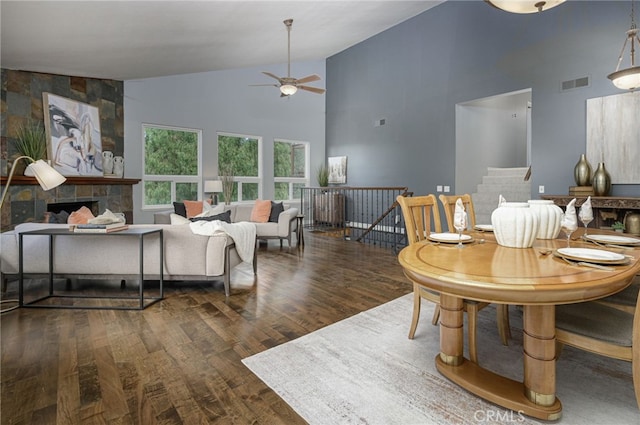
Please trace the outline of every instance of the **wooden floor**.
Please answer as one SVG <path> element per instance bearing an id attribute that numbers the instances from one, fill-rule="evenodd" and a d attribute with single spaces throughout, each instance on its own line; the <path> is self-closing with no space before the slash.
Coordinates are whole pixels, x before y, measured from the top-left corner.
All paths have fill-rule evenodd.
<path id="1" fill-rule="evenodd" d="M 225 299 L 222 283 L 168 283 L 165 287 L 166 299 L 142 311 L 20 309 L 1 315 L 1 424 L 305 424 L 300 417 L 242 364 L 240 360 L 411 292 L 411 288 L 391 250 L 307 232 L 305 250 L 282 248 L 274 240 L 259 249 L 257 279 L 246 266 L 232 275 L 232 295 Z M 17 283 L 10 283 L 6 297 L 15 296 Z M 407 331 L 411 313 L 407 312 Z"/>

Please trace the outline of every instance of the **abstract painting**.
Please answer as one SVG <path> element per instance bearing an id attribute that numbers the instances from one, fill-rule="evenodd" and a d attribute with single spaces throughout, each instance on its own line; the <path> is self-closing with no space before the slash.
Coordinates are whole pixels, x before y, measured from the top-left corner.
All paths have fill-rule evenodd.
<path id="1" fill-rule="evenodd" d="M 103 176 L 101 135 L 98 108 L 90 105 L 45 92 L 43 96 L 44 119 L 47 138 L 48 158 L 52 159 L 52 164 L 55 169 L 65 176 Z"/>
<path id="2" fill-rule="evenodd" d="M 333 184 L 346 184 L 347 168 L 347 156 L 342 156 L 340 157 L 329 157 L 328 162 L 329 176 L 328 183 Z"/>

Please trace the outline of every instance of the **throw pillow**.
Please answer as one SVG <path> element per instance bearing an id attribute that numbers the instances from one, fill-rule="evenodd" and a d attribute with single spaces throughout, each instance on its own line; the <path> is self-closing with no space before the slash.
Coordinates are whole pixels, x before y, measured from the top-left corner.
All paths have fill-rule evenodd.
<path id="1" fill-rule="evenodd" d="M 68 218 L 67 222 L 70 224 L 87 224 L 89 219 L 95 218 L 90 209 L 84 206 L 78 210 L 71 213 Z"/>
<path id="2" fill-rule="evenodd" d="M 185 217 L 181 216 L 181 215 L 173 213 L 171 213 L 170 216 L 170 221 L 171 225 L 178 225 L 187 224 L 191 223 L 191 221 Z"/>
<path id="3" fill-rule="evenodd" d="M 264 223 L 268 222 L 270 216 L 271 208 L 271 200 L 256 200 L 251 213 L 250 221 L 260 223 Z"/>
<path id="4" fill-rule="evenodd" d="M 193 217 L 188 220 L 192 221 L 217 221 L 215 220 L 223 221 L 229 223 L 231 223 L 231 211 L 225 211 L 225 212 L 215 215 L 207 216 L 203 216 Z"/>
<path id="5" fill-rule="evenodd" d="M 181 216 L 186 218 L 187 214 L 185 206 L 185 204 L 181 202 L 173 202 L 174 208 L 174 213 Z"/>
<path id="6" fill-rule="evenodd" d="M 197 216 L 205 212 L 209 211 L 213 208 L 211 205 L 210 200 L 200 201 L 194 201 L 184 200 L 183 202 L 185 206 L 186 212 L 186 217 L 189 218 Z"/>
<path id="7" fill-rule="evenodd" d="M 284 210 L 284 207 L 282 202 L 277 203 L 272 201 L 271 202 L 271 210 L 269 218 L 269 222 L 278 222 L 279 216 Z"/>
<path id="8" fill-rule="evenodd" d="M 224 205 L 222 204 L 214 206 L 207 206 L 209 207 L 205 206 L 210 204 L 206 203 L 206 202 L 202 204 L 204 205 L 203 212 L 195 216 L 196 217 L 210 217 L 215 215 L 222 214 L 224 211 Z"/>
<path id="9" fill-rule="evenodd" d="M 68 220 L 69 216 L 69 213 L 63 210 L 58 213 L 50 212 L 46 212 L 44 218 L 44 223 L 66 224 Z"/>

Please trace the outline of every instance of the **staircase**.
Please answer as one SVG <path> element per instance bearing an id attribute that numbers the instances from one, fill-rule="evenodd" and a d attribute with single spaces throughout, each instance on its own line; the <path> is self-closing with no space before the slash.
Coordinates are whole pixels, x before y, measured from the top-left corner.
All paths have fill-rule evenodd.
<path id="1" fill-rule="evenodd" d="M 477 224 L 491 224 L 491 214 L 498 204 L 499 195 L 502 195 L 508 202 L 527 202 L 531 197 L 531 184 L 529 180 L 526 180 L 529 171 L 529 167 L 508 168 L 497 168 L 489 167 L 487 175 L 483 177 L 482 182 L 477 188 L 477 192 L 472 194 L 473 201 Z"/>

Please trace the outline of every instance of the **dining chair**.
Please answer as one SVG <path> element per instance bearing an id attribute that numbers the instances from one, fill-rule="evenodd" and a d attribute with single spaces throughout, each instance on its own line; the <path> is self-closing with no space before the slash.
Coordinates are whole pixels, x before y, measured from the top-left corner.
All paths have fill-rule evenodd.
<path id="1" fill-rule="evenodd" d="M 640 306 L 639 299 L 637 296 L 633 314 L 607 304 L 597 301 L 556 306 L 556 358 L 559 358 L 563 345 L 567 345 L 604 356 L 631 362 L 634 389 L 637 403 L 640 409 Z"/>
<path id="2" fill-rule="evenodd" d="M 453 224 L 456 203 L 457 199 L 461 199 L 468 218 L 468 228 L 473 229 L 476 224 L 476 219 L 475 212 L 471 195 L 467 194 L 459 195 L 448 195 L 440 194 L 439 199 L 442 204 L 444 210 L 449 232 L 456 232 L 455 228 Z M 496 310 L 498 330 L 503 345 L 508 345 L 508 341 L 511 337 L 509 317 L 508 304 L 496 304 Z"/>
<path id="3" fill-rule="evenodd" d="M 400 195 L 397 200 L 401 207 L 404 219 L 408 243 L 411 245 L 427 239 L 432 230 L 439 234 L 442 230 L 439 211 L 436 197 L 432 194 L 420 196 L 408 197 Z M 440 294 L 425 287 L 407 276 L 413 285 L 414 302 L 412 319 L 408 337 L 413 340 L 416 330 L 420 313 L 422 298 L 427 299 L 435 304 L 434 314 L 432 320 L 432 325 L 437 325 L 440 313 Z M 468 317 L 468 324 L 469 356 L 471 361 L 477 363 L 477 346 L 476 342 L 477 326 L 477 315 L 479 310 L 487 305 L 487 303 L 465 300 L 463 305 Z"/>
<path id="4" fill-rule="evenodd" d="M 476 224 L 476 218 L 471 195 L 467 194 L 459 195 L 448 195 L 440 194 L 439 199 L 442 203 L 449 232 L 457 232 L 453 224 L 453 220 L 457 199 L 461 199 L 466 212 L 467 212 L 468 221 L 467 226 L 469 229 L 473 229 Z"/>

